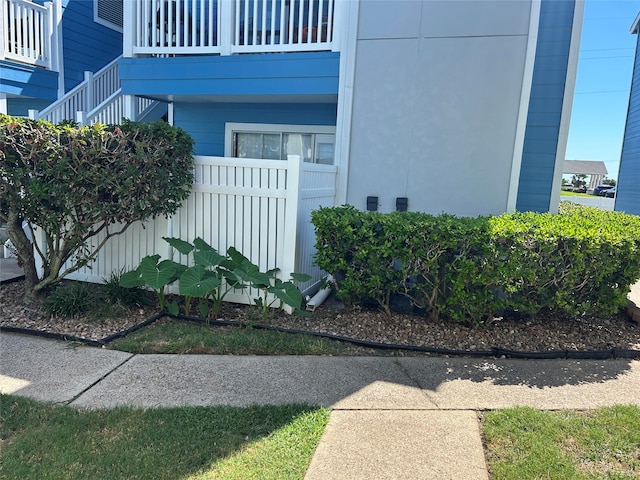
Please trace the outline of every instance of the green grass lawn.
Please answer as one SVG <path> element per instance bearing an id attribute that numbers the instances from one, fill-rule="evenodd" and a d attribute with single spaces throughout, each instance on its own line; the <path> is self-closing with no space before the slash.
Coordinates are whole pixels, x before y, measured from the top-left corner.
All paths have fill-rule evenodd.
<path id="1" fill-rule="evenodd" d="M 134 408 L 119 408 L 111 410 L 88 410 L 52 405 L 14 396 L 0 395 L 0 446 L 2 450 L 0 478 L 28 480 L 97 479 L 182 479 L 186 480 L 225 479 L 302 479 L 330 414 L 326 409 L 298 405 L 239 408 L 223 407 L 194 407 L 146 409 Z"/>
<path id="2" fill-rule="evenodd" d="M 593 195 L 585 193 L 570 192 L 568 191 L 561 190 L 561 196 L 570 196 L 589 197 L 593 197 Z"/>
<path id="3" fill-rule="evenodd" d="M 299 405 L 238 408 L 229 407 L 119 408 L 108 410 L 90 410 L 49 404 L 10 395 L 0 395 L 0 446 L 2 450 L 0 478 L 25 480 L 70 479 L 170 479 L 193 480 L 228 479 L 302 479 L 329 417 L 327 409 Z M 628 480 L 640 478 L 640 407 L 618 406 L 590 411 L 540 411 L 529 408 L 516 408 L 480 413 L 491 480 L 576 479 Z"/>
<path id="4" fill-rule="evenodd" d="M 539 411 L 528 407 L 494 411 L 482 415 L 482 425 L 485 439 L 487 460 L 494 480 L 562 479 L 581 480 L 593 479 L 632 480 L 640 478 L 640 408 L 633 406 L 619 406 L 611 408 L 603 408 L 588 412 L 570 411 Z"/>
<path id="5" fill-rule="evenodd" d="M 344 353 L 348 346 L 343 342 L 333 341 L 309 335 L 292 334 L 248 328 L 232 327 L 212 327 L 204 324 L 175 320 L 160 321 L 128 335 L 109 344 L 109 348 L 135 353 L 214 354 L 257 355 L 339 355 Z"/>

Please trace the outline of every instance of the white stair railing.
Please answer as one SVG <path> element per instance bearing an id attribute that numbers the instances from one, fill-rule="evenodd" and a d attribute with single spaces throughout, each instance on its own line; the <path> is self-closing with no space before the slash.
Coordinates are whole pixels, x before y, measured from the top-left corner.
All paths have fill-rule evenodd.
<path id="1" fill-rule="evenodd" d="M 75 119 L 78 124 L 83 125 L 90 125 L 95 123 L 108 124 L 119 124 L 126 117 L 131 117 L 132 120 L 140 120 L 160 102 L 139 97 L 133 98 L 133 104 L 129 113 L 127 110 L 127 98 L 119 89 L 89 112 L 78 111 Z"/>
<path id="2" fill-rule="evenodd" d="M 118 62 L 121 57 L 118 57 L 94 74 L 91 72 L 85 72 L 85 79 L 62 97 L 45 109 L 39 112 L 30 111 L 30 117 L 50 121 L 54 123 L 58 123 L 64 120 L 75 120 L 77 116 L 77 112 L 87 112 L 91 111 L 98 105 L 106 100 L 120 88 L 120 83 L 118 69 Z"/>
<path id="3" fill-rule="evenodd" d="M 118 61 L 123 57 L 118 57 L 96 73 L 85 72 L 85 79 L 61 98 L 42 111 L 30 110 L 28 115 L 33 119 L 41 119 L 56 123 L 66 120 L 75 121 L 81 125 L 87 125 L 95 123 L 114 124 L 119 124 L 125 116 L 135 120 L 141 118 L 159 103 L 152 100 L 140 98 L 135 98 L 131 107 L 127 110 L 127 100 L 121 91 L 118 67 Z"/>

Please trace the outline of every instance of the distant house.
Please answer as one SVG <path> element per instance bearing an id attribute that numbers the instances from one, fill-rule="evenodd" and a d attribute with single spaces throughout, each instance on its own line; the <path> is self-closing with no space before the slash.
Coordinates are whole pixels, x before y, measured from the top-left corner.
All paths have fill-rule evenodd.
<path id="1" fill-rule="evenodd" d="M 582 175 L 589 175 L 589 182 L 587 186 L 587 190 L 593 190 L 596 186 L 600 185 L 605 177 L 608 173 L 605 163 L 601 161 L 569 160 L 565 160 L 563 174 Z"/>
<path id="2" fill-rule="evenodd" d="M 622 148 L 616 199 L 615 210 L 640 215 L 640 35 L 638 35 L 640 28 L 640 12 L 631 27 L 631 33 L 637 35 L 635 58 L 628 110 Z"/>

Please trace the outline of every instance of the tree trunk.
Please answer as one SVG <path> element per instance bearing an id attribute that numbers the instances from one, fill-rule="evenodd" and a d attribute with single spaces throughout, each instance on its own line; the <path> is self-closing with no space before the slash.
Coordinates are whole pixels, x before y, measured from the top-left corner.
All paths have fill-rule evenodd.
<path id="1" fill-rule="evenodd" d="M 40 303 L 40 296 L 38 291 L 36 291 L 36 286 L 39 282 L 35 261 L 35 256 L 32 243 L 28 238 L 22 227 L 22 219 L 17 212 L 11 211 L 8 216 L 6 232 L 17 252 L 19 262 L 24 270 L 25 276 L 25 293 L 23 299 L 23 305 L 34 307 Z"/>

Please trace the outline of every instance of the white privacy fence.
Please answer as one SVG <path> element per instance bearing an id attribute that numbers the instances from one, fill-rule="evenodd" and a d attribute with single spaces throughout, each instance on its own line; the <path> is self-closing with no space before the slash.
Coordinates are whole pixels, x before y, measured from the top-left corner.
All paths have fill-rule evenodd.
<path id="1" fill-rule="evenodd" d="M 309 273 L 314 279 L 300 286 L 303 291 L 312 287 L 321 279 L 322 273 L 313 263 L 315 236 L 310 220 L 311 211 L 320 207 L 334 205 L 337 167 L 301 162 L 298 156 L 290 156 L 287 161 L 197 156 L 195 160 L 195 177 L 192 193 L 175 215 L 168 219 L 162 218 L 147 222 L 134 224 L 123 234 L 110 239 L 92 264 L 72 274 L 69 278 L 100 283 L 113 272 L 135 268 L 144 256 L 157 254 L 186 264 L 189 260 L 172 251 L 162 236 L 177 237 L 190 242 L 199 236 L 222 253 L 232 246 L 239 250 L 263 271 L 280 267 L 283 280 L 288 279 L 291 272 Z M 240 292 L 226 297 L 232 301 L 248 303 L 247 295 Z"/>
<path id="2" fill-rule="evenodd" d="M 25 0 L 0 0 L 0 59 L 4 59 L 37 66 L 57 71 L 58 67 L 57 53 L 58 30 L 56 26 L 56 14 L 53 2 L 46 2 L 44 6 Z"/>
<path id="3" fill-rule="evenodd" d="M 336 0 L 130 0 L 125 3 L 123 32 L 125 49 L 124 56 L 153 55 L 219 54 L 326 50 L 332 50 Z"/>

